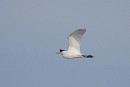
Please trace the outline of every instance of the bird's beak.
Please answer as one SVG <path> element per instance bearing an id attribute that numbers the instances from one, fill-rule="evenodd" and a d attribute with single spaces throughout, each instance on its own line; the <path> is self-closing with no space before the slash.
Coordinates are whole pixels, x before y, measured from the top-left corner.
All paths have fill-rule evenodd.
<path id="1" fill-rule="evenodd" d="M 61 52 L 56 52 L 56 54 L 61 54 Z"/>

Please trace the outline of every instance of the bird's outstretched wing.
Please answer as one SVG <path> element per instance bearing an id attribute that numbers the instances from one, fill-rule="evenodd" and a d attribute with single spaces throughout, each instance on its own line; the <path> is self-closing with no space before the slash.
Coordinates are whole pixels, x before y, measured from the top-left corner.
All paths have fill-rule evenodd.
<path id="1" fill-rule="evenodd" d="M 80 42 L 81 38 L 86 31 L 86 29 L 84 28 L 80 28 L 82 29 L 79 29 L 73 32 L 69 35 L 67 39 L 68 39 L 69 43 L 69 45 L 68 52 L 72 54 L 81 54 L 80 49 Z"/>

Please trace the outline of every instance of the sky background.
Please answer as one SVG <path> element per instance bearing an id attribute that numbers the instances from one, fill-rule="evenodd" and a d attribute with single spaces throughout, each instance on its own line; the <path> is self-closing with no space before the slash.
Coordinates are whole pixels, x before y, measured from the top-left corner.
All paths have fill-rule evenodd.
<path id="1" fill-rule="evenodd" d="M 0 0 L 0 87 L 130 87 L 130 0 Z M 74 59 L 66 59 L 61 56 L 56 54 L 60 49 L 68 49 L 68 42 L 66 37 L 72 32 L 82 27 L 86 27 L 87 30 L 82 39 L 81 44 L 81 52 L 84 54 L 90 54 L 95 55 L 93 59 L 80 58 Z"/>

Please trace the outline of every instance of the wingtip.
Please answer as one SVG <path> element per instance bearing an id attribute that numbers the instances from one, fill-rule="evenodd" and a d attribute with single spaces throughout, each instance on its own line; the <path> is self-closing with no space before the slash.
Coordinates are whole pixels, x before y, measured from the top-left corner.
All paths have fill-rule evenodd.
<path id="1" fill-rule="evenodd" d="M 81 30 L 86 31 L 86 27 L 82 27 L 78 30 Z"/>
<path id="2" fill-rule="evenodd" d="M 79 29 L 86 29 L 86 27 L 82 27 Z"/>

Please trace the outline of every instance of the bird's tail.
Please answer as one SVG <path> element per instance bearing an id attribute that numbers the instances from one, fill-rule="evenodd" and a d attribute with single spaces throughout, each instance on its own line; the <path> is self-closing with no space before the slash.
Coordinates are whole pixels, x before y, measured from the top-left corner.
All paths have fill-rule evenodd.
<path id="1" fill-rule="evenodd" d="M 95 56 L 89 55 L 82 55 L 83 57 L 88 58 L 93 58 Z"/>

